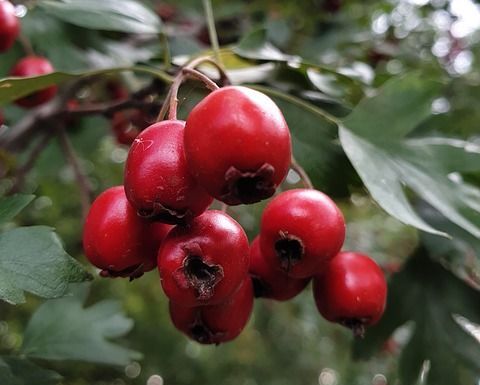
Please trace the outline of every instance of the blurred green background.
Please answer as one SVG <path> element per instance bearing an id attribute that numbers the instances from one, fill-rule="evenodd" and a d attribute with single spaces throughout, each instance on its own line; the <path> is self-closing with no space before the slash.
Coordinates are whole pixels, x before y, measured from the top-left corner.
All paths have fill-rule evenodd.
<path id="1" fill-rule="evenodd" d="M 361 0 L 223 1 L 212 1 L 220 44 L 229 49 L 243 40 L 242 49 L 248 51 L 249 42 L 244 39 L 260 30 L 275 49 L 305 61 L 329 67 L 349 78 L 344 85 L 338 77 L 306 75 L 293 65 L 267 67 L 272 61 L 253 62 L 225 53 L 226 67 L 245 67 L 248 71 L 245 83 L 262 83 L 304 99 L 337 117 L 346 116 L 364 95 L 373 95 L 386 80 L 412 70 L 422 70 L 431 77 L 448 84 L 445 95 L 435 100 L 432 115 L 412 135 L 453 135 L 459 138 L 479 140 L 480 60 L 480 6 L 471 0 L 401 0 L 365 1 Z M 161 290 L 158 274 L 154 270 L 138 280 L 100 279 L 97 275 L 91 286 L 87 305 L 108 298 L 119 300 L 127 316 L 135 321 L 133 330 L 118 342 L 143 354 L 143 358 L 121 367 L 75 362 L 39 361 L 43 367 L 53 369 L 64 376 L 64 385 L 144 385 L 152 375 L 158 375 L 156 385 L 165 384 L 286 385 L 294 384 L 345 385 L 396 384 L 399 352 L 410 336 L 408 327 L 400 330 L 368 361 L 353 360 L 351 353 L 353 337 L 347 329 L 323 321 L 315 308 L 310 286 L 298 297 L 286 304 L 257 299 L 252 318 L 243 333 L 233 342 L 218 346 L 201 346 L 176 331 L 169 319 L 167 301 Z M 83 70 L 121 64 L 144 63 L 162 65 L 167 47 L 160 39 L 148 37 L 144 39 L 119 32 L 97 31 L 62 22 L 35 6 L 36 1 L 15 1 L 24 15 L 21 24 L 36 50 L 50 58 L 58 70 Z M 339 154 L 337 161 L 326 162 L 324 168 L 315 168 L 314 180 L 317 187 L 329 193 L 341 207 L 347 221 L 347 239 L 344 249 L 359 250 L 373 256 L 389 273 L 397 270 L 419 244 L 418 232 L 390 217 L 373 202 L 343 154 Z M 25 192 L 35 192 L 37 198 L 17 219 L 19 225 L 45 224 L 56 228 L 69 253 L 87 266 L 81 247 L 82 224 L 79 192 L 71 168 L 66 164 L 55 140 L 41 155 L 26 181 Z M 109 120 L 101 117 L 76 120 L 67 129 L 96 193 L 122 182 L 123 166 L 129 148 L 117 144 L 111 133 Z M 162 18 L 170 55 L 175 62 L 182 55 L 195 55 L 210 50 L 210 45 L 202 3 L 196 0 L 144 1 Z M 29 318 L 42 301 L 30 295 L 25 305 L 13 306 L 0 302 L 0 355 L 18 351 Z M 257 233 L 263 203 L 232 208 L 228 212 L 243 225 L 251 241 Z M 185 115 L 201 94 L 200 85 L 187 83 L 181 90 L 181 116 Z M 0 74 L 4 75 L 22 51 L 17 44 L 13 51 L 0 56 Z M 114 78 L 133 91 L 147 80 L 129 73 Z M 6 106 L 7 125 L 13 125 L 25 113 L 14 106 Z M 298 178 L 292 173 L 283 188 L 298 186 Z M 312 147 L 307 156 L 322 159 L 322 149 Z M 339 152 L 338 138 L 334 137 L 326 145 Z M 11 183 L 6 176 L 0 184 L 4 192 Z M 480 175 L 471 173 L 465 177 L 477 183 Z M 319 82 L 321 93 L 307 81 Z M 268 73 L 259 80 L 253 80 L 264 70 Z M 285 115 L 294 114 L 287 105 Z"/>

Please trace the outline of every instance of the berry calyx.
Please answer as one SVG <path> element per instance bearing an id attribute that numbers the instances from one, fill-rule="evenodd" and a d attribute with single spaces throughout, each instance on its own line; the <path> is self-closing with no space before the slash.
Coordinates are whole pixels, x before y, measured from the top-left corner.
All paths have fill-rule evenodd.
<path id="1" fill-rule="evenodd" d="M 260 249 L 259 237 L 257 236 L 252 242 L 250 250 L 250 264 L 249 273 L 252 279 L 254 289 L 255 297 L 260 297 L 272 299 L 280 301 L 285 301 L 290 299 L 302 292 L 309 282 L 311 278 L 296 279 L 289 276 L 284 272 L 278 269 L 264 257 Z"/>
<path id="2" fill-rule="evenodd" d="M 236 292 L 223 302 L 217 305 L 194 307 L 186 307 L 174 302 L 170 302 L 169 307 L 171 320 L 177 329 L 184 333 L 192 339 L 202 344 L 218 344 L 229 341 L 237 337 L 245 327 L 250 317 L 253 307 L 254 300 L 252 284 L 249 278 L 245 278 Z"/>
<path id="3" fill-rule="evenodd" d="M 183 306 L 194 306 L 216 304 L 222 302 L 236 290 L 248 272 L 249 256 L 249 248 L 247 236 L 239 224 L 228 215 L 220 211 L 210 210 L 195 218 L 186 226 L 179 225 L 172 229 L 165 239 L 158 254 L 158 264 L 162 286 L 167 296 L 172 302 L 176 302 Z"/>
<path id="4" fill-rule="evenodd" d="M 289 129 L 279 108 L 268 96 L 255 90 L 239 86 L 229 86 L 214 91 L 193 108 L 187 119 L 185 131 L 185 153 L 190 170 L 205 189 L 217 199 L 230 205 L 247 204 L 257 202 L 273 195 L 277 186 L 282 182 L 288 172 L 291 159 L 291 143 Z"/>
<path id="5" fill-rule="evenodd" d="M 340 210 L 328 196 L 317 190 L 309 189 L 295 189 L 281 193 L 269 202 L 264 211 L 261 219 L 260 236 L 260 247 L 265 257 L 272 264 L 294 278 L 307 278 L 319 273 L 334 256 L 341 250 L 345 237 L 345 224 L 343 216 Z"/>
<path id="6" fill-rule="evenodd" d="M 140 133 L 133 142 L 128 155 L 125 168 L 125 189 L 126 195 L 131 204 L 136 208 L 140 216 L 172 224 L 185 223 L 204 212 L 212 202 L 213 198 L 209 196 L 202 186 L 200 186 L 190 173 L 185 159 L 183 138 L 185 122 L 176 120 L 167 120 L 152 125 Z"/>
<path id="7" fill-rule="evenodd" d="M 29 77 L 47 74 L 55 71 L 54 68 L 48 59 L 38 56 L 26 56 L 15 64 L 10 73 L 12 76 L 23 77 Z M 57 91 L 57 86 L 51 86 L 35 92 L 31 94 L 16 100 L 15 103 L 20 106 L 26 108 L 32 108 L 47 102 L 53 98 Z"/>
<path id="8" fill-rule="evenodd" d="M 0 0 L 0 52 L 6 52 L 11 48 L 19 34 L 20 30 L 20 24 L 18 19 L 15 14 L 15 8 L 11 2 L 4 0 Z"/>
<path id="9" fill-rule="evenodd" d="M 363 336 L 365 327 L 377 323 L 383 314 L 385 308 L 387 292 L 387 286 L 384 274 L 375 261 L 368 256 L 357 252 L 341 252 L 331 260 L 327 268 L 319 275 L 313 278 L 313 295 L 320 314 L 329 321 L 338 323 L 351 329 L 356 336 Z"/>
<path id="10" fill-rule="evenodd" d="M 124 277 L 137 278 L 145 272 L 153 269 L 156 265 L 156 256 L 161 243 L 172 226 L 159 223 L 152 223 L 143 220 L 137 216 L 135 210 L 126 199 L 123 186 L 117 186 L 108 189 L 98 196 L 93 203 L 90 209 L 84 225 L 83 236 L 83 245 L 86 257 L 95 266 L 102 270 L 101 277 Z"/>

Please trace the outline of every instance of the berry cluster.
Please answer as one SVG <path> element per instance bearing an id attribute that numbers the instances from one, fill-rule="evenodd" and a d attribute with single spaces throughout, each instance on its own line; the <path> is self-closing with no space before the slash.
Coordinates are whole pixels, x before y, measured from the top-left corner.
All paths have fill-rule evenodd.
<path id="1" fill-rule="evenodd" d="M 215 199 L 226 205 L 250 204 L 272 197 L 286 176 L 292 161 L 290 132 L 281 111 L 267 95 L 239 85 L 215 89 L 193 108 L 185 122 L 176 119 L 176 94 L 171 91 L 169 119 L 152 124 L 137 135 L 130 148 L 125 167 L 124 185 L 111 188 L 104 192 L 94 201 L 86 220 L 83 239 L 85 253 L 90 262 L 100 269 L 102 276 L 136 278 L 158 265 L 163 290 L 170 301 L 170 313 L 173 325 L 199 343 L 216 344 L 231 340 L 242 331 L 252 312 L 254 296 L 286 301 L 300 293 L 313 277 L 314 296 L 320 313 L 327 319 L 350 327 L 357 334 L 362 334 L 364 326 L 377 322 L 384 310 L 386 295 L 385 278 L 376 263 L 368 257 L 357 253 L 340 252 L 345 236 L 345 225 L 342 213 L 328 196 L 311 188 L 289 190 L 276 195 L 267 205 L 262 216 L 259 236 L 250 245 L 244 230 L 237 222 L 223 211 L 207 210 Z"/>
<path id="2" fill-rule="evenodd" d="M 15 7 L 8 0 L 0 0 L 0 53 L 10 50 L 18 37 L 20 33 L 20 23 L 15 13 Z M 10 72 L 10 76 L 23 77 L 28 77 L 42 75 L 50 73 L 55 70 L 49 60 L 41 56 L 29 55 L 19 60 L 13 67 Z M 15 101 L 18 106 L 25 108 L 33 108 L 50 100 L 54 97 L 57 91 L 56 86 L 51 86 L 21 98 Z"/>
<path id="3" fill-rule="evenodd" d="M 117 111 L 111 117 L 112 133 L 118 143 L 130 146 L 140 131 L 138 127 L 146 127 L 150 122 L 148 115 L 144 111 L 136 110 Z M 6 0 L 0 0 L 0 53 L 10 50 L 20 34 L 21 25 L 15 14 L 15 8 L 12 3 Z M 16 77 L 28 77 L 44 75 L 54 72 L 54 68 L 51 62 L 47 58 L 33 54 L 28 42 L 24 42 L 26 50 L 29 54 L 18 61 L 10 70 L 10 75 Z M 57 86 L 50 86 L 15 100 L 15 104 L 22 108 L 29 109 L 37 107 L 53 99 L 57 93 Z M 120 101 L 128 98 L 129 96 L 127 89 L 117 82 L 110 81 L 105 84 L 106 94 L 107 98 L 114 101 Z M 75 99 L 67 100 L 67 112 L 76 111 L 79 107 L 79 102 Z M 66 117 L 65 123 L 73 123 L 73 118 Z M 0 111 L 0 126 L 5 123 Z"/>

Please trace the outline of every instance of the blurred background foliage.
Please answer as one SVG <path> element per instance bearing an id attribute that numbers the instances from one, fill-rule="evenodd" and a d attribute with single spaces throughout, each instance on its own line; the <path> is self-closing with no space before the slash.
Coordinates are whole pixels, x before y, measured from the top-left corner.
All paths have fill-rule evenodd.
<path id="1" fill-rule="evenodd" d="M 224 62 L 234 79 L 283 92 L 340 119 L 349 114 L 363 97 L 375 95 L 386 81 L 415 69 L 446 86 L 432 104 L 432 115 L 409 134 L 408 139 L 429 136 L 455 137 L 480 145 L 480 65 L 480 4 L 470 0 L 335 0 L 263 1 L 213 0 L 213 9 Z M 424 367 L 406 367 L 399 354 L 412 335 L 412 321 L 390 335 L 402 322 L 414 319 L 390 312 L 400 302 L 389 302 L 388 318 L 395 329 L 382 325 L 367 332 L 367 338 L 356 347 L 356 356 L 369 360 L 354 360 L 351 353 L 353 337 L 347 329 L 325 322 L 317 312 L 309 289 L 287 304 L 258 299 L 250 324 L 236 341 L 221 346 L 199 346 L 176 331 L 169 320 L 167 302 L 161 290 L 158 274 L 154 271 L 135 281 L 94 278 L 86 306 L 108 299 L 119 300 L 126 316 L 135 322 L 130 332 L 119 343 L 144 355 L 125 365 L 94 364 L 75 359 L 71 361 L 41 360 L 35 362 L 64 376 L 60 383 L 76 385 L 141 385 L 155 373 L 157 384 L 221 383 L 227 385 L 337 384 L 360 385 L 399 384 L 402 377 L 405 385 L 424 382 L 434 350 L 450 346 L 432 343 L 445 337 L 441 325 L 423 341 L 410 348 L 418 352 L 426 349 Z M 370 254 L 383 266 L 388 275 L 397 272 L 420 245 L 430 245 L 429 253 L 470 287 L 478 287 L 478 241 L 455 229 L 450 234 L 460 234 L 455 242 L 420 233 L 386 214 L 371 198 L 339 145 L 336 127 L 289 100 L 277 98 L 288 120 L 295 123 L 295 154 L 312 175 L 316 187 L 330 194 L 340 204 L 347 221 L 347 239 L 345 247 Z M 165 62 L 181 63 L 189 56 L 210 52 L 210 42 L 202 4 L 199 0 L 143 1 L 162 21 L 162 37 L 101 30 L 71 23 L 48 10 L 48 1 L 15 1 L 25 35 L 30 39 L 36 52 L 47 56 L 59 71 L 78 71 L 122 65 L 147 64 L 171 71 Z M 80 197 L 72 169 L 66 165 L 57 143 L 53 141 L 38 159 L 26 181 L 25 192 L 33 192 L 37 199 L 17 218 L 16 225 L 40 224 L 55 227 L 70 254 L 86 265 L 81 246 L 82 227 Z M 98 117 L 73 120 L 67 130 L 96 194 L 113 185 L 121 185 L 128 148 L 115 142 L 108 118 Z M 21 352 L 29 319 L 43 301 L 29 295 L 26 305 L 12 306 L 0 301 L 0 356 Z M 396 299 L 404 289 L 407 303 L 420 319 L 435 322 L 423 313 L 430 296 L 422 302 L 406 289 L 435 274 L 440 286 L 447 287 L 457 277 L 443 277 L 438 264 L 424 269 L 419 282 L 415 281 L 415 267 L 409 268 L 409 278 L 397 283 Z M 454 377 L 437 378 L 438 383 L 472 384 L 480 379 L 480 367 L 462 363 L 438 360 Z M 229 213 L 241 223 L 252 240 L 257 232 L 263 203 L 231 208 Z M 184 117 L 204 92 L 198 84 L 188 83 L 182 88 L 180 115 Z M 111 78 L 134 91 L 149 80 L 144 76 L 125 73 Z M 0 75 L 5 75 L 23 51 L 19 43 L 12 51 L 0 56 Z M 4 106 L 7 126 L 13 125 L 26 113 L 13 105 Z M 418 202 L 417 208 L 436 224 L 445 220 L 425 202 Z M 480 180 L 480 167 L 473 167 L 461 177 L 477 186 Z M 105 98 L 101 89 L 90 88 L 80 98 Z M 290 188 L 300 182 L 293 172 L 283 187 Z M 13 182 L 6 176 L 0 183 L 1 190 L 6 192 Z M 85 356 L 92 345 L 71 346 Z M 410 375 L 399 377 L 399 365 Z M 469 353 L 472 359 L 478 355 L 477 347 Z M 22 154 L 11 162 L 22 163 Z"/>

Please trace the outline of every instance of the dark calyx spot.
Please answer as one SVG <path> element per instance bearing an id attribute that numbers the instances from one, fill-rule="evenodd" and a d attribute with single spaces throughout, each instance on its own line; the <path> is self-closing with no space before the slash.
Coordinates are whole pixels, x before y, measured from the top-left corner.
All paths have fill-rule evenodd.
<path id="1" fill-rule="evenodd" d="M 169 208 L 163 205 L 158 203 L 154 203 L 153 209 L 141 209 L 137 211 L 137 215 L 143 219 L 147 219 L 153 221 L 158 221 L 163 223 L 174 224 L 184 224 L 188 222 L 193 217 L 193 213 L 189 209 L 183 210 L 178 210 Z"/>
<path id="2" fill-rule="evenodd" d="M 273 177 L 275 171 L 274 167 L 267 163 L 265 163 L 257 171 L 241 171 L 234 167 L 230 167 L 225 174 L 225 185 L 220 200 L 229 205 L 248 204 L 254 203 L 270 197 L 275 193 L 275 185 L 273 181 Z"/>
<path id="3" fill-rule="evenodd" d="M 209 265 L 203 261 L 201 257 L 194 255 L 190 255 L 185 258 L 183 265 L 183 272 L 188 283 L 188 285 L 196 290 L 196 297 L 200 300 L 207 300 L 213 296 L 215 287 L 218 282 L 220 282 L 224 275 L 222 266 L 216 265 Z"/>
<path id="4" fill-rule="evenodd" d="M 359 338 L 363 338 L 365 334 L 365 325 L 368 324 L 369 319 L 367 318 L 362 318 L 358 319 L 354 318 L 352 319 L 342 319 L 338 321 L 340 324 L 352 330 L 354 337 Z"/>
<path id="5" fill-rule="evenodd" d="M 217 345 L 221 343 L 225 335 L 225 332 L 212 330 L 203 321 L 200 313 L 196 319 L 194 323 L 189 327 L 189 335 L 196 341 L 202 344 L 215 344 Z"/>
<path id="6" fill-rule="evenodd" d="M 290 269 L 290 267 L 296 264 L 301 261 L 304 255 L 304 247 L 302 241 L 298 238 L 294 236 L 286 234 L 281 234 L 281 238 L 274 243 L 275 250 L 278 257 L 280 259 L 281 267 L 288 272 Z"/>
<path id="7" fill-rule="evenodd" d="M 213 336 L 211 332 L 206 326 L 201 323 L 195 323 L 190 329 L 190 334 L 193 339 L 198 342 L 204 344 L 209 344 L 213 343 L 212 339 Z"/>
<path id="8" fill-rule="evenodd" d="M 137 278 L 141 277 L 144 273 L 143 268 L 143 264 L 137 264 L 139 265 L 134 265 L 127 268 L 119 271 L 113 270 L 113 266 L 109 266 L 109 268 L 103 270 L 98 274 L 102 277 L 106 278 L 129 277 L 129 280 L 132 281 Z"/>
<path id="9" fill-rule="evenodd" d="M 269 294 L 271 290 L 269 286 L 270 285 L 267 285 L 265 281 L 260 278 L 256 276 L 251 276 L 253 287 L 254 293 L 254 297 L 256 298 L 267 297 Z"/>

